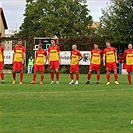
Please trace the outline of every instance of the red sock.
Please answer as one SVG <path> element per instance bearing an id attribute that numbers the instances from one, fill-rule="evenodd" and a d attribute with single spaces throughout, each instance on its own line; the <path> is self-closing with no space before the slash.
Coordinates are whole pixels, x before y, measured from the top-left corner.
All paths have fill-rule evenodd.
<path id="1" fill-rule="evenodd" d="M 56 72 L 56 81 L 58 81 L 59 77 L 59 72 Z"/>
<path id="2" fill-rule="evenodd" d="M 12 75 L 14 80 L 16 80 L 16 72 L 14 71 L 13 70 Z"/>
<path id="3" fill-rule="evenodd" d="M 131 75 L 129 74 L 127 75 L 128 79 L 128 82 L 131 83 Z"/>
<path id="4" fill-rule="evenodd" d="M 118 79 L 118 74 L 114 74 L 114 78 L 116 82 Z"/>
<path id="5" fill-rule="evenodd" d="M 54 81 L 54 72 L 51 72 L 51 80 Z"/>
<path id="6" fill-rule="evenodd" d="M 20 72 L 20 82 L 22 82 L 23 78 L 23 72 Z"/>
<path id="7" fill-rule="evenodd" d="M 79 74 L 77 72 L 76 74 L 76 80 L 80 79 L 79 78 Z"/>
<path id="8" fill-rule="evenodd" d="M 72 81 L 73 79 L 73 73 L 70 73 L 70 77 Z"/>
<path id="9" fill-rule="evenodd" d="M 90 80 L 91 76 L 92 75 L 88 73 L 88 80 Z"/>
<path id="10" fill-rule="evenodd" d="M 44 79 L 44 75 L 41 75 L 40 80 L 41 81 L 45 80 Z"/>
<path id="11" fill-rule="evenodd" d="M 100 74 L 97 74 L 97 81 L 101 80 L 100 79 Z"/>
<path id="12" fill-rule="evenodd" d="M 36 73 L 34 73 L 33 75 L 33 79 L 35 82 L 36 78 Z"/>
<path id="13" fill-rule="evenodd" d="M 110 74 L 106 74 L 107 81 L 110 82 Z"/>
<path id="14" fill-rule="evenodd" d="M 4 80 L 4 73 L 2 71 L 1 75 L 1 79 Z"/>

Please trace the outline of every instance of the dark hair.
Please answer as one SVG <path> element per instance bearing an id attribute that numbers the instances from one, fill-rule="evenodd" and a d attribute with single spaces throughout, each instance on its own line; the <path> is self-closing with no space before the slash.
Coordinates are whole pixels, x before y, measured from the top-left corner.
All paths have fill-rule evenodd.
<path id="1" fill-rule="evenodd" d="M 20 39 L 18 39 L 18 41 L 23 41 Z"/>
<path id="2" fill-rule="evenodd" d="M 57 39 L 54 39 L 52 38 L 50 39 L 55 41 L 55 44 Z"/>
<path id="3" fill-rule="evenodd" d="M 37 44 L 40 45 L 42 48 L 42 43 Z"/>
<path id="4" fill-rule="evenodd" d="M 111 43 L 110 40 L 107 40 L 105 41 Z"/>

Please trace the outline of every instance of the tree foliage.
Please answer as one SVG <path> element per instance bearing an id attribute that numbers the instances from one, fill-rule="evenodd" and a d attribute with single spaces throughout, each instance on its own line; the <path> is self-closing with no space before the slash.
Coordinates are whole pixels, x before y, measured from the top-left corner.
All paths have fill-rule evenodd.
<path id="1" fill-rule="evenodd" d="M 56 35 L 57 36 L 60 38 L 73 37 L 77 36 L 88 35 L 90 31 L 89 30 L 88 25 L 91 25 L 92 23 L 92 18 L 89 14 L 89 11 L 86 4 L 86 0 L 35 0 L 27 0 L 25 13 L 24 16 L 25 16 L 24 21 L 20 28 L 21 32 L 18 34 L 21 36 L 34 36 L 38 37 L 40 36 L 45 37 L 49 36 L 48 37 Z"/>
<path id="2" fill-rule="evenodd" d="M 111 0 L 110 6 L 109 4 L 105 9 L 102 9 L 102 14 L 103 14 L 100 19 L 101 27 L 100 25 L 99 33 L 101 36 L 106 38 L 111 39 L 116 43 L 128 43 L 132 41 L 133 39 L 133 0 Z"/>

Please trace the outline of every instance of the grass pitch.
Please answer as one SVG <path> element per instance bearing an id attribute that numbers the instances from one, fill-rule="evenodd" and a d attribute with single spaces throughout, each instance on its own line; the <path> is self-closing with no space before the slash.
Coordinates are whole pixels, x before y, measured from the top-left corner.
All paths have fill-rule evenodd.
<path id="1" fill-rule="evenodd" d="M 32 79 L 32 75 L 25 74 L 23 84 L 20 86 L 18 81 L 15 85 L 12 85 L 12 78 L 10 74 L 5 74 L 5 84 L 0 84 L 0 133 L 128 133 L 133 132 L 133 125 L 130 124 L 133 119 L 133 90 L 132 85 L 127 84 L 127 75 L 120 75 L 119 80 L 120 84 L 115 86 L 113 76 L 112 74 L 111 84 L 108 86 L 106 86 L 106 76 L 101 74 L 100 84 L 96 84 L 96 74 L 92 75 L 91 84 L 86 85 L 87 75 L 83 74 L 80 74 L 80 79 L 78 85 L 70 85 L 68 84 L 70 80 L 68 74 L 61 74 L 60 76 L 59 85 L 54 84 L 50 85 L 50 74 L 45 74 L 44 84 L 42 85 L 39 84 L 40 75 L 38 73 L 36 84 L 33 85 L 29 84 Z M 19 79 L 19 75 L 17 75 L 17 79 Z"/>

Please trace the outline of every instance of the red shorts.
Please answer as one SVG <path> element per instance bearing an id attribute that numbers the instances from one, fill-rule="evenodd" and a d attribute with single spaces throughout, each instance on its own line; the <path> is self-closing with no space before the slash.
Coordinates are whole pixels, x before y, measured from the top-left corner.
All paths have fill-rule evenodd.
<path id="1" fill-rule="evenodd" d="M 0 62 L 0 70 L 3 70 L 3 62 Z"/>
<path id="2" fill-rule="evenodd" d="M 126 70 L 128 73 L 132 71 L 133 71 L 133 65 L 126 65 Z"/>
<path id="3" fill-rule="evenodd" d="M 106 65 L 106 70 L 109 71 L 113 70 L 117 70 L 116 62 L 110 63 L 107 62 Z"/>
<path id="4" fill-rule="evenodd" d="M 93 71 L 92 70 L 100 71 L 100 64 L 96 65 L 97 64 L 90 64 L 89 70 Z"/>
<path id="5" fill-rule="evenodd" d="M 50 61 L 50 69 L 58 69 L 59 67 L 59 61 L 58 60 L 56 61 Z"/>
<path id="6" fill-rule="evenodd" d="M 34 67 L 34 72 L 44 72 L 44 65 L 39 65 L 35 64 Z"/>
<path id="7" fill-rule="evenodd" d="M 13 70 L 23 70 L 23 66 L 22 62 L 13 62 Z"/>
<path id="8" fill-rule="evenodd" d="M 79 65 L 77 64 L 75 65 L 70 65 L 70 73 L 78 73 L 79 69 Z"/>

